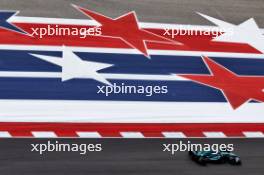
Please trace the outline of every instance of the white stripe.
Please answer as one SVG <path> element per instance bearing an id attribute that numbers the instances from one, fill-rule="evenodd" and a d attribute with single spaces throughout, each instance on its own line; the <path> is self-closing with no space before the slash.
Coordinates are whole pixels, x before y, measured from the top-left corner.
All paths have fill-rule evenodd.
<path id="1" fill-rule="evenodd" d="M 186 138 L 185 134 L 181 132 L 163 132 L 161 133 L 165 136 L 163 137 L 170 138 Z"/>
<path id="2" fill-rule="evenodd" d="M 125 138 L 144 138 L 144 135 L 142 133 L 138 132 L 120 132 L 121 136 Z"/>
<path id="3" fill-rule="evenodd" d="M 254 138 L 257 137 L 255 138 L 260 137 L 264 137 L 264 134 L 261 132 L 243 132 L 243 134 L 247 137 L 248 137 L 252 138 L 250 137 Z"/>
<path id="4" fill-rule="evenodd" d="M 61 24 L 80 25 L 98 25 L 100 24 L 93 20 L 79 19 L 75 19 L 55 18 L 35 17 L 33 17 L 13 16 L 7 20 L 9 21 L 7 22 L 22 23 L 30 23 L 49 24 Z M 139 26 L 145 28 L 149 28 L 162 29 L 166 28 L 173 29 L 203 29 L 207 30 L 210 29 L 215 31 L 219 31 L 220 28 L 216 26 L 200 25 L 195 25 L 187 24 L 189 25 L 183 24 L 176 24 L 160 23 L 140 22 L 139 21 Z M 260 30 L 264 31 L 263 29 Z"/>
<path id="5" fill-rule="evenodd" d="M 186 79 L 176 75 L 157 75 L 137 74 L 117 74 L 105 73 L 101 73 L 100 75 L 107 79 L 116 79 L 135 80 L 143 80 L 162 81 L 190 81 Z M 7 77 L 26 78 L 61 78 L 62 74 L 61 72 L 28 72 L 10 71 L 0 71 L 0 77 Z"/>
<path id="6" fill-rule="evenodd" d="M 50 132 L 38 131 L 33 131 L 31 132 L 34 137 L 39 138 L 56 138 L 57 136 L 54 132 Z"/>
<path id="7" fill-rule="evenodd" d="M 77 25 L 100 25 L 96 21 L 87 19 L 73 19 L 59 18 L 55 18 L 37 17 L 29 17 L 17 16 L 13 16 L 7 20 L 8 22 L 13 23 L 28 23 L 45 24 L 60 24 Z"/>
<path id="8" fill-rule="evenodd" d="M 79 137 L 84 138 L 101 138 L 102 136 L 97 132 L 76 132 Z"/>
<path id="9" fill-rule="evenodd" d="M 26 78 L 61 78 L 61 73 L 59 72 L 27 72 L 11 71 L 0 71 L 0 77 L 9 77 Z"/>
<path id="10" fill-rule="evenodd" d="M 84 123 L 88 122 L 125 123 L 264 123 L 264 103 L 248 103 L 235 110 L 233 110 L 230 104 L 221 102 L 151 102 L 127 101 L 91 101 L 55 100 L 0 100 L 0 121 L 3 122 L 79 122 Z"/>
<path id="11" fill-rule="evenodd" d="M 165 50 L 150 50 L 148 51 L 150 55 L 160 55 L 181 56 L 199 56 L 203 55 L 215 57 L 223 57 L 242 58 L 247 58 L 264 59 L 264 54 L 243 53 L 221 52 L 216 52 L 196 51 L 185 51 Z M 66 46 L 69 48 L 73 51 L 76 52 L 88 52 L 95 53 L 93 52 L 100 53 L 110 53 L 129 54 L 135 54 L 142 55 L 140 52 L 135 49 L 109 48 L 84 47 L 78 47 Z M 11 45 L 5 44 L 0 44 L 0 50 L 8 50 L 39 51 L 62 51 L 62 46 L 58 46 L 32 45 L 19 45 L 13 44 L 15 45 L 9 44 Z"/>
<path id="12" fill-rule="evenodd" d="M 204 135 L 209 138 L 224 138 L 227 136 L 222 132 L 203 132 Z"/>
<path id="13" fill-rule="evenodd" d="M 11 138 L 12 137 L 9 132 L 5 131 L 0 131 L 0 138 Z"/>

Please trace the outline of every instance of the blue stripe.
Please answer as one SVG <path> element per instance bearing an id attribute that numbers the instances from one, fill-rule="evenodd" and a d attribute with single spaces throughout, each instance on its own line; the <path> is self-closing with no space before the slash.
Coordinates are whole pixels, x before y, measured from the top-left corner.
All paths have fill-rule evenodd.
<path id="1" fill-rule="evenodd" d="M 103 94 L 98 94 L 98 85 L 102 86 L 104 85 L 92 80 L 87 79 L 83 80 L 77 79 L 68 81 L 63 83 L 58 79 L 44 79 L 22 78 L 1 78 L 0 80 L 1 84 L 0 89 L 0 99 L 40 99 L 81 100 L 109 100 L 142 101 L 170 101 L 193 102 L 224 102 L 225 100 L 221 92 L 212 88 L 197 84 L 197 83 L 181 81 L 177 82 L 148 81 L 111 81 L 111 83 L 117 83 L 117 85 L 121 85 L 123 83 L 128 86 L 168 86 L 168 93 L 160 94 L 154 94 L 151 96 L 147 96 L 146 97 L 147 93 L 141 94 L 112 94 L 107 97 Z"/>
<path id="2" fill-rule="evenodd" d="M 98 62 L 114 64 L 114 66 L 100 71 L 100 72 L 105 73 L 120 73 L 143 74 L 163 74 L 180 73 L 187 74 L 191 73 L 196 74 L 207 74 L 208 71 L 204 63 L 200 57 L 188 56 L 167 56 L 161 55 L 157 56 L 152 56 L 150 60 L 141 55 L 127 54 L 119 54 L 97 53 L 76 53 L 84 60 L 96 61 Z M 60 72 L 61 68 L 60 67 L 39 59 L 33 56 L 29 55 L 29 53 L 33 53 L 54 56 L 60 57 L 62 56 L 61 52 L 53 52 L 19 51 L 6 51 L 0 50 L 0 71 L 41 71 Z M 216 61 L 238 74 L 245 75 L 264 75 L 264 60 L 259 59 L 229 58 L 212 58 Z"/>

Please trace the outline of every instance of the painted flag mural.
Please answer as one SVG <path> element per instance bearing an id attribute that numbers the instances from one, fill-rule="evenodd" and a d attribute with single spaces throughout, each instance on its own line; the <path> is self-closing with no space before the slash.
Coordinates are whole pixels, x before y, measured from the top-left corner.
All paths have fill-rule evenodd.
<path id="1" fill-rule="evenodd" d="M 74 8 L 87 17 L 88 20 L 29 17 L 18 16 L 16 11 L 0 11 L 0 137 L 123 137 L 127 138 L 150 137 L 170 137 L 174 138 L 195 137 L 264 137 L 264 39 L 263 32 L 253 18 L 239 24 L 233 24 L 200 13 L 196 14 L 210 21 L 214 26 L 204 26 L 139 22 L 136 12 L 129 12 L 113 18 L 104 15 L 93 10 L 74 5 Z"/>

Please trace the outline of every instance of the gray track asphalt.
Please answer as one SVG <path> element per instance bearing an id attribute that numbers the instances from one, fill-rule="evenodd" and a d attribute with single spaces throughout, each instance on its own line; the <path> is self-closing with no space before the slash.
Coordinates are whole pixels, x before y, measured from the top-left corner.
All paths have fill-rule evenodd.
<path id="1" fill-rule="evenodd" d="M 259 25 L 264 28 L 264 0 L 0 0 L 1 9 L 12 9 L 21 11 L 20 15 L 27 16 L 53 17 L 72 18 L 86 18 L 85 16 L 73 8 L 70 4 L 73 3 L 102 13 L 112 17 L 116 17 L 132 10 L 136 11 L 140 21 L 172 23 L 187 24 L 211 24 L 194 12 L 198 11 L 230 22 L 239 23 L 251 17 L 255 17 Z"/>
<path id="2" fill-rule="evenodd" d="M 45 143 L 47 140 L 27 139 L 9 139 L 0 141 L 0 175 L 39 175 L 43 174 L 56 175 L 69 175 L 106 174 L 121 175 L 125 174 L 146 175 L 171 175 L 175 174 L 184 175 L 194 174 L 235 175 L 260 175 L 264 173 L 264 139 L 238 139 L 210 140 L 206 139 L 200 140 L 196 140 L 196 142 L 225 143 L 234 143 L 235 147 L 235 152 L 240 155 L 243 161 L 243 165 L 239 167 L 233 166 L 227 164 L 221 165 L 215 165 L 211 164 L 206 167 L 202 167 L 190 160 L 186 152 L 179 152 L 176 156 L 172 156 L 162 151 L 161 143 L 177 143 L 179 140 L 159 140 L 129 139 L 131 140 L 117 139 L 78 139 L 63 141 L 67 143 L 103 143 L 104 152 L 97 153 L 91 153 L 85 156 L 81 156 L 77 153 L 51 153 L 41 156 L 37 153 L 30 152 L 30 143 Z M 53 17 L 72 18 L 79 18 L 86 19 L 86 17 L 70 6 L 70 2 L 91 9 L 112 17 L 116 17 L 131 10 L 136 10 L 140 21 L 172 23 L 187 24 L 204 24 L 206 25 L 211 24 L 195 13 L 197 11 L 234 23 L 239 23 L 251 17 L 255 18 L 260 26 L 264 27 L 264 0 L 135 0 L 131 1 L 127 0 L 0 0 L 1 9 L 21 10 L 20 16 L 26 16 Z"/>
<path id="3" fill-rule="evenodd" d="M 122 175 L 132 174 L 139 175 L 171 175 L 175 174 L 184 175 L 199 174 L 230 175 L 261 175 L 264 171 L 264 154 L 263 150 L 264 144 L 264 139 L 202 139 L 204 140 L 197 139 L 189 140 L 193 143 L 234 143 L 235 153 L 241 156 L 243 162 L 241 166 L 234 166 L 227 164 L 209 164 L 205 167 L 199 165 L 189 159 L 187 152 L 178 152 L 173 156 L 167 152 L 163 152 L 163 143 L 179 143 L 179 140 L 173 139 L 88 139 L 77 139 L 59 140 L 60 143 L 101 143 L 103 148 L 102 152 L 95 152 L 84 155 L 75 152 L 65 153 L 54 152 L 45 154 L 41 156 L 36 152 L 30 152 L 31 147 L 30 143 L 47 143 L 46 139 L 39 140 L 35 139 L 12 139 L 7 140 L 1 140 L 0 145 L 0 175 L 40 175 L 44 174 L 55 175 L 85 175 L 89 174 Z M 188 140 L 182 140 L 186 143 Z"/>

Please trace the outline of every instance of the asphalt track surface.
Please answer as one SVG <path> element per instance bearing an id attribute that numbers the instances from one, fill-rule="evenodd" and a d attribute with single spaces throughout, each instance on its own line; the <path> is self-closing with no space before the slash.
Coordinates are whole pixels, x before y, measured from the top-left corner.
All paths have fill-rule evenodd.
<path id="1" fill-rule="evenodd" d="M 209 174 L 220 175 L 224 174 L 231 175 L 261 175 L 264 171 L 264 139 L 217 139 L 219 140 L 207 139 L 196 140 L 193 142 L 228 143 L 234 143 L 235 147 L 235 152 L 241 157 L 243 162 L 242 166 L 232 166 L 228 164 L 219 165 L 209 164 L 205 168 L 191 161 L 186 152 L 177 152 L 176 156 L 169 155 L 168 153 L 162 152 L 162 143 L 176 143 L 180 140 L 170 139 L 84 139 L 63 140 L 67 143 L 103 143 L 103 151 L 98 153 L 90 153 L 85 156 L 74 153 L 51 153 L 41 156 L 37 153 L 30 152 L 30 143 L 44 143 L 48 140 L 28 139 L 7 139 L 0 142 L 0 174 L 7 175 L 39 175 L 43 174 L 56 175 L 110 174 L 119 175 L 127 174 L 144 175 L 168 175 L 177 174 L 181 175 L 198 174 Z M 0 0 L 1 9 L 8 10 L 20 10 L 20 16 L 28 16 L 87 19 L 85 16 L 70 6 L 70 2 L 102 13 L 108 16 L 116 17 L 125 13 L 131 10 L 135 10 L 140 21 L 169 23 L 210 25 L 210 23 L 195 13 L 195 11 L 201 12 L 229 22 L 239 23 L 253 16 L 260 26 L 264 27 L 264 0 L 135 0 L 131 1 L 117 0 L 14 0 Z"/>
<path id="2" fill-rule="evenodd" d="M 132 10 L 135 10 L 140 21 L 169 23 L 188 24 L 199 24 L 210 25 L 212 24 L 194 12 L 200 12 L 224 20 L 238 24 L 252 17 L 255 18 L 260 27 L 264 27 L 264 0 L 132 0 L 134 1 L 128 0 L 0 0 L 0 8 L 6 10 L 10 9 L 15 10 L 21 10 L 19 15 L 24 16 L 53 17 L 66 18 L 81 18 L 86 19 L 88 18 L 79 12 L 70 5 L 72 3 L 82 6 L 89 9 L 94 10 L 111 17 L 117 17 Z"/>
<path id="3" fill-rule="evenodd" d="M 86 155 L 81 155 L 76 152 L 53 152 L 45 153 L 41 156 L 36 152 L 31 152 L 31 143 L 47 143 L 47 139 L 9 139 L 0 141 L 0 172 L 4 175 L 32 175 L 36 174 L 40 175 L 44 174 L 55 175 L 77 175 L 90 174 L 121 175 L 125 174 L 150 175 L 170 175 L 174 174 L 185 175 L 196 174 L 233 175 L 237 174 L 242 175 L 261 175 L 264 171 L 264 155 L 263 151 L 264 143 L 264 139 L 209 139 L 196 139 L 188 140 L 193 143 L 219 143 L 234 144 L 235 153 L 242 157 L 242 166 L 235 166 L 228 164 L 209 164 L 205 167 L 193 162 L 188 156 L 188 152 L 177 152 L 174 156 L 167 152 L 163 152 L 163 148 L 162 144 L 174 143 L 179 143 L 180 140 L 172 139 L 87 139 L 55 139 L 61 143 L 66 143 L 70 144 L 75 143 L 81 144 L 86 143 L 102 143 L 103 152 L 90 152 Z M 187 140 L 181 140 L 186 143 Z"/>

